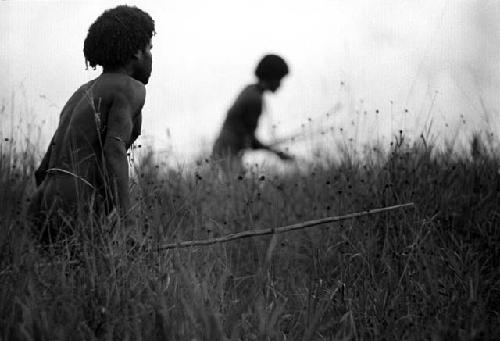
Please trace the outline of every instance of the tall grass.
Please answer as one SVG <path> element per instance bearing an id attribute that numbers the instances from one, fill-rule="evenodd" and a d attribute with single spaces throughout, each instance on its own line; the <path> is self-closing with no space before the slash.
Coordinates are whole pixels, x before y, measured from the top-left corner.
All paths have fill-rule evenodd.
<path id="1" fill-rule="evenodd" d="M 156 164 L 154 155 L 148 153 L 139 160 L 132 186 L 134 224 L 125 226 L 113 218 L 83 217 L 74 228 L 75 233 L 58 253 L 38 249 L 22 211 L 34 186 L 32 178 L 35 156 L 8 146 L 12 141 L 2 140 L 2 156 L 0 164 L 0 340 L 371 340 L 376 339 L 491 340 L 500 338 L 500 266 L 499 151 L 482 148 L 480 138 L 475 143 L 473 157 L 448 150 L 437 151 L 424 140 L 408 145 L 401 134 L 386 154 L 372 149 L 361 158 L 345 152 L 340 160 L 313 162 L 300 171 L 277 175 L 261 172 L 257 167 L 245 174 L 224 175 L 208 161 L 202 161 L 193 169 L 163 169 Z M 401 203 L 415 201 L 415 208 L 269 237 L 246 239 L 210 247 L 157 251 L 158 246 L 176 241 L 207 238 L 254 228 L 280 226 L 301 221 Z"/>

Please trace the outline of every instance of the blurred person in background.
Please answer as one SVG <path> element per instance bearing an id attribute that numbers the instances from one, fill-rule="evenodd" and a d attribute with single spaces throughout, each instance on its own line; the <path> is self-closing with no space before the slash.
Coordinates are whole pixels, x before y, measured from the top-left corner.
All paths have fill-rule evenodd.
<path id="1" fill-rule="evenodd" d="M 245 150 L 252 149 L 259 149 L 268 151 L 276 155 L 283 160 L 293 160 L 292 156 L 282 151 L 276 149 L 270 145 L 262 143 L 255 135 L 257 127 L 265 105 L 263 96 L 266 91 L 274 93 L 279 89 L 282 80 L 289 72 L 289 67 L 283 58 L 277 55 L 269 54 L 263 57 L 258 64 L 255 70 L 256 82 L 245 87 L 236 99 L 228 111 L 220 132 L 213 146 L 212 159 L 225 168 L 237 171 L 242 170 L 242 157 Z"/>

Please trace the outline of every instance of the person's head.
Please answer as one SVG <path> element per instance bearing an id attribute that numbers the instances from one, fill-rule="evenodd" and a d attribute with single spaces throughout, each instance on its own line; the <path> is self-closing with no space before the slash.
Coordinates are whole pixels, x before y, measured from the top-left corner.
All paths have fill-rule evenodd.
<path id="1" fill-rule="evenodd" d="M 89 28 L 87 36 L 84 42 L 84 53 L 86 64 L 95 67 L 98 65 L 102 66 L 104 71 L 115 71 L 120 69 L 124 69 L 128 70 L 130 76 L 147 85 L 152 70 L 151 41 L 152 37 L 155 33 L 155 24 L 153 19 L 147 13 L 136 7 L 121 5 L 107 10 L 96 19 Z"/>
<path id="2" fill-rule="evenodd" d="M 277 55 L 272 54 L 268 54 L 263 57 L 258 64 L 255 70 L 255 75 L 258 79 L 260 83 L 264 85 L 267 90 L 274 92 L 280 87 L 281 81 L 289 72 L 289 69 L 287 64 L 283 58 Z"/>

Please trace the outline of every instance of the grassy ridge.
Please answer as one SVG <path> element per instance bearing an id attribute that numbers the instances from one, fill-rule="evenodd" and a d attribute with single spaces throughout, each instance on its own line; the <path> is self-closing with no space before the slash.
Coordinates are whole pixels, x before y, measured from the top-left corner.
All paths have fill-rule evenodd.
<path id="1" fill-rule="evenodd" d="M 361 161 L 345 156 L 341 162 L 313 165 L 305 172 L 282 175 L 263 175 L 257 171 L 225 177 L 207 162 L 192 171 L 160 171 L 149 157 L 143 158 L 132 190 L 136 205 L 133 212 L 136 223 L 125 227 L 112 218 L 82 219 L 63 252 L 53 255 L 37 250 L 20 210 L 33 186 L 30 173 L 33 161 L 12 156 L 2 159 L 0 181 L 1 228 L 0 233 L 0 340 L 94 339 L 139 340 L 342 340 L 401 339 L 470 340 L 495 339 L 500 336 L 500 252 L 499 159 L 488 153 L 476 153 L 473 158 L 455 155 L 450 152 L 432 153 L 432 147 L 421 144 L 409 147 L 397 140 L 388 156 L 373 152 Z M 281 226 L 301 221 L 401 203 L 415 201 L 416 208 L 270 237 L 247 239 L 210 247 L 156 252 L 155 247 L 178 240 L 202 239 L 257 227 Z M 16 157 L 25 166 L 13 168 Z"/>

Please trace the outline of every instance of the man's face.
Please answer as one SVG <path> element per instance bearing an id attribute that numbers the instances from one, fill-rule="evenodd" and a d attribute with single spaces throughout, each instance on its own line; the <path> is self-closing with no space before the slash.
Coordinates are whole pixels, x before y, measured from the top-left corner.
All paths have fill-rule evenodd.
<path id="1" fill-rule="evenodd" d="M 267 81 L 268 87 L 269 90 L 274 93 L 275 92 L 278 90 L 281 84 L 281 79 L 272 79 Z"/>
<path id="2" fill-rule="evenodd" d="M 136 59 L 134 65 L 134 69 L 132 77 L 137 80 L 144 84 L 148 84 L 149 79 L 151 75 L 152 69 L 152 52 L 151 54 L 152 45 L 151 40 L 147 45 L 143 51 L 140 49 L 136 55 Z"/>

